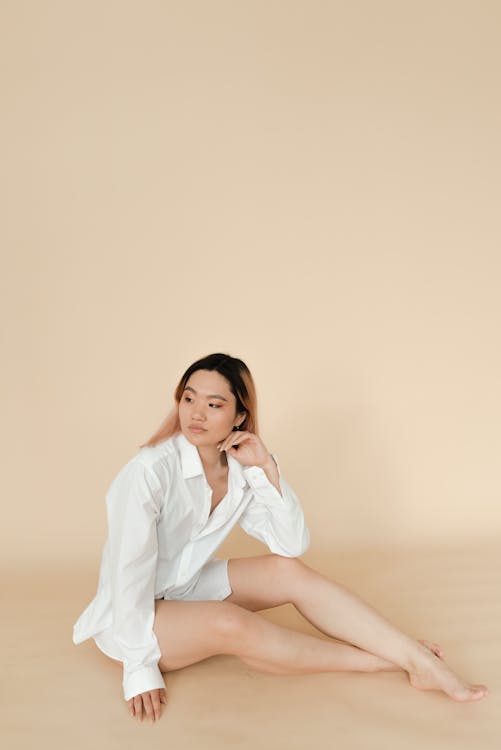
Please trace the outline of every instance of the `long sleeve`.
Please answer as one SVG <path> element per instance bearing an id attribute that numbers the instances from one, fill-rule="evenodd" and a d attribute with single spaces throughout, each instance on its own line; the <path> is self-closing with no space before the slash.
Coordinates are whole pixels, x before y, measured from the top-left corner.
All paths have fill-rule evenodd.
<path id="1" fill-rule="evenodd" d="M 310 536 L 298 497 L 282 475 L 277 457 L 272 453 L 273 458 L 277 465 L 282 496 L 269 480 L 262 468 L 255 466 L 243 468 L 243 473 L 253 492 L 252 498 L 239 520 L 239 524 L 245 532 L 260 540 L 268 546 L 271 552 L 290 557 L 301 556 L 309 546 Z"/>
<path id="2" fill-rule="evenodd" d="M 106 501 L 109 536 L 112 599 L 112 632 L 124 655 L 123 689 L 125 701 L 145 691 L 164 687 L 164 681 L 158 665 L 161 654 L 153 626 L 155 613 L 154 604 L 156 568 L 158 554 L 157 531 L 157 520 L 160 510 L 160 485 L 154 473 L 137 460 L 132 459 L 121 470 L 113 481 L 106 495 Z"/>

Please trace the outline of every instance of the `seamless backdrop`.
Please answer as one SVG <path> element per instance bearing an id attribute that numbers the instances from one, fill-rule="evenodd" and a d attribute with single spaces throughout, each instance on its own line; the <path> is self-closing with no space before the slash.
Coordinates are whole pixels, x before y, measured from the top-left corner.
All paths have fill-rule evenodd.
<path id="1" fill-rule="evenodd" d="M 335 574 L 340 553 L 354 554 L 362 569 L 394 549 L 404 565 L 425 547 L 443 557 L 448 549 L 497 550 L 500 536 L 501 362 L 500 331 L 501 5 L 487 0 L 236 1 L 2 0 L 0 5 L 1 255 L 3 517 L 0 562 L 20 598 L 47 590 L 32 577 L 45 571 L 70 574 L 76 616 L 93 594 L 106 530 L 104 495 L 115 474 L 156 429 L 173 403 L 173 389 L 186 366 L 205 354 L 219 350 L 244 359 L 256 378 L 263 441 L 280 459 L 282 471 L 301 499 L 313 539 L 306 559 Z M 262 553 L 262 546 L 236 529 L 220 552 L 229 555 Z M 481 577 L 477 553 L 466 554 L 471 591 Z"/>
<path id="2" fill-rule="evenodd" d="M 316 544 L 327 546 L 493 539 L 499 535 L 500 375 L 500 97 L 499 6 L 488 2 L 221 2 L 51 2 L 2 2 L 3 256 L 3 420 L 4 492 L 9 501 L 1 553 L 4 564 L 93 561 L 104 534 L 104 491 L 119 467 L 155 429 L 172 403 L 174 384 L 191 361 L 211 351 L 225 351 L 246 360 L 258 383 L 263 440 L 280 456 L 286 474 L 304 502 Z"/>
<path id="3" fill-rule="evenodd" d="M 302 750 L 306 747 L 490 750 L 499 747 L 499 601 L 501 361 L 500 343 L 501 5 L 491 0 L 237 0 L 0 0 L 1 289 L 2 509 L 0 560 L 4 598 L 2 740 L 7 747 L 89 748 L 226 747 Z M 88 642 L 76 648 L 71 641 L 72 625 L 96 591 L 99 559 L 106 537 L 105 494 L 114 476 L 156 429 L 172 406 L 174 387 L 190 362 L 216 350 L 244 358 L 257 382 L 261 436 L 302 502 L 312 538 L 304 561 L 357 591 L 408 633 L 440 642 L 448 660 L 467 680 L 488 684 L 492 694 L 478 705 L 461 706 L 442 695 L 413 691 L 402 673 L 281 676 L 257 673 L 232 656 L 218 656 L 167 676 L 168 707 L 155 727 L 135 726 L 122 699 L 120 669 Z M 236 528 L 220 549 L 221 557 L 261 554 L 264 547 Z M 290 606 L 263 613 L 281 624 L 321 635 Z"/>

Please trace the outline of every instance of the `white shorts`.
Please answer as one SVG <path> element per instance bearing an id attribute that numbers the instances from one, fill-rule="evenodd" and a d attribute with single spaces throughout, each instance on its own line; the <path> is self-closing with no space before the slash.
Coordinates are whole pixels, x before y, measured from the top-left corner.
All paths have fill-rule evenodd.
<path id="1" fill-rule="evenodd" d="M 228 597 L 232 592 L 227 570 L 228 566 L 228 559 L 212 558 L 202 567 L 199 576 L 190 587 L 172 591 L 162 598 L 168 600 L 201 601 L 207 601 L 222 600 Z M 101 651 L 109 657 L 119 661 L 123 661 L 120 649 L 113 638 L 111 626 L 92 637 Z"/>

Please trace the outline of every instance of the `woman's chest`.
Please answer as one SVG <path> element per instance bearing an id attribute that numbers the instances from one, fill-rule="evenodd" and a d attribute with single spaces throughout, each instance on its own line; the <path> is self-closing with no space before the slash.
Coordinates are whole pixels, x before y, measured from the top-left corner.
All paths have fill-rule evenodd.
<path id="1" fill-rule="evenodd" d="M 192 477 L 176 477 L 176 481 L 172 481 L 162 503 L 162 510 L 159 522 L 162 528 L 160 532 L 180 541 L 185 539 L 186 535 L 191 536 L 194 528 L 204 527 L 207 522 L 213 515 L 213 511 L 221 504 L 228 506 L 228 512 L 232 515 L 236 512 L 243 499 L 243 485 L 232 483 L 228 472 L 212 472 L 208 469 Z"/>
<path id="2" fill-rule="evenodd" d="M 212 491 L 210 512 L 212 512 L 215 508 L 223 499 L 227 495 L 228 489 L 228 472 L 216 475 L 206 471 L 206 479 L 210 489 Z"/>

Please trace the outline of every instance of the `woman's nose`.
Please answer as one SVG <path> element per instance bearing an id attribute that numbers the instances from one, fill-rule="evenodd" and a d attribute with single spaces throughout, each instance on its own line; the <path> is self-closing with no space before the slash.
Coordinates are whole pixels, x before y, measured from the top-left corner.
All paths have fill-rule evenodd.
<path id="1" fill-rule="evenodd" d="M 198 421 L 205 421 L 205 414 L 202 408 L 198 407 L 193 410 L 192 414 L 192 418 L 196 419 Z"/>

